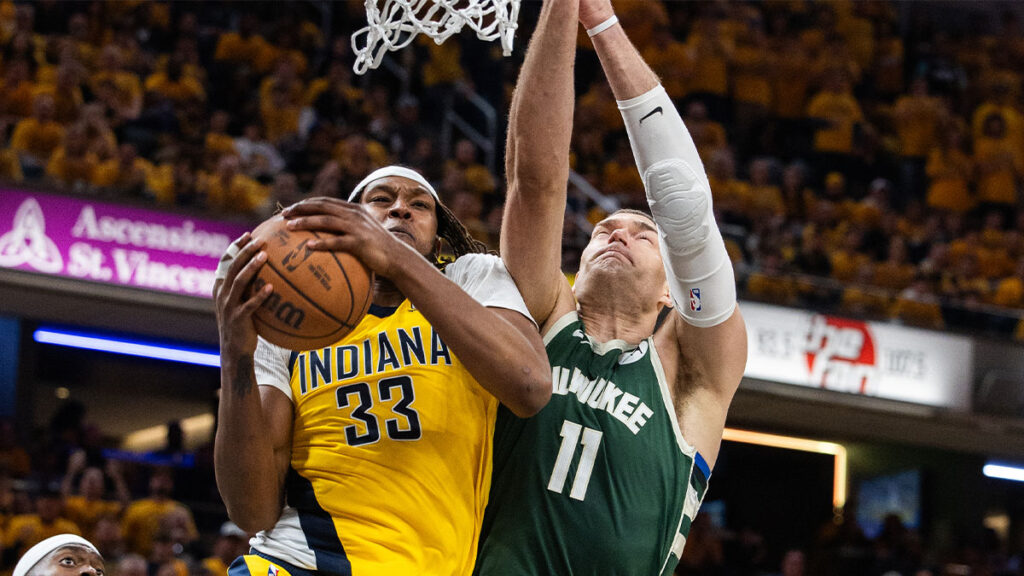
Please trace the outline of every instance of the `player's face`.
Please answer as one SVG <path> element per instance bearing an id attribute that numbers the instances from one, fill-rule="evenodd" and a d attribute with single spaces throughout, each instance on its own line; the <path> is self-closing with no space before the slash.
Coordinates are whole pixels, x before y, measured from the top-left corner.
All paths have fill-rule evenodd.
<path id="1" fill-rule="evenodd" d="M 105 571 L 104 562 L 100 555 L 82 546 L 76 545 L 66 545 L 55 550 L 44 557 L 29 572 L 30 576 L 103 576 Z"/>
<path id="2" fill-rule="evenodd" d="M 360 199 L 365 208 L 381 222 L 385 228 L 398 238 L 416 248 L 418 252 L 426 256 L 432 253 L 435 247 L 438 223 L 436 212 L 436 201 L 432 194 L 415 181 L 399 176 L 389 176 L 374 181 L 368 184 Z"/>
<path id="3" fill-rule="evenodd" d="M 617 213 L 598 223 L 593 230 L 590 241 L 582 253 L 580 269 L 577 278 L 577 288 L 592 289 L 605 285 L 619 288 L 625 283 L 636 285 L 636 294 L 658 298 L 665 292 L 665 275 L 660 252 L 657 230 L 651 219 L 638 214 Z"/>

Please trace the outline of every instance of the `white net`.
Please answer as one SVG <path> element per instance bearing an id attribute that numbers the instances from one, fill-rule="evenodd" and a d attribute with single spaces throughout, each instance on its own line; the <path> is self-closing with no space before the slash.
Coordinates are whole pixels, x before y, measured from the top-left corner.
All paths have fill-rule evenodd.
<path id="1" fill-rule="evenodd" d="M 520 0 L 365 0 L 368 25 L 352 35 L 352 44 L 356 57 L 353 69 L 358 75 L 377 67 L 386 52 L 399 50 L 409 45 L 418 34 L 426 34 L 439 44 L 460 31 L 466 26 L 475 31 L 481 40 L 490 41 L 500 39 L 505 57 L 511 54 L 518 15 Z"/>

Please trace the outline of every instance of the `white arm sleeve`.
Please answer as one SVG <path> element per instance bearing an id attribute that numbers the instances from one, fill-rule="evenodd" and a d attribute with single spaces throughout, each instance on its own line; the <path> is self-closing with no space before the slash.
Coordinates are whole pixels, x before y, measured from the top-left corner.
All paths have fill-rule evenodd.
<path id="1" fill-rule="evenodd" d="M 720 232 L 714 219 L 710 186 L 695 145 L 678 112 L 661 85 L 647 93 L 632 99 L 618 102 L 627 130 L 638 168 L 643 179 L 650 209 L 659 230 L 660 247 L 675 308 L 689 324 L 700 327 L 711 327 L 725 321 L 731 316 L 736 304 L 736 290 L 733 270 Z"/>
<path id="2" fill-rule="evenodd" d="M 483 254 L 467 254 L 445 267 L 445 275 L 484 307 L 509 309 L 520 313 L 531 321 L 536 326 L 514 281 L 508 272 L 502 260 L 496 256 Z"/>

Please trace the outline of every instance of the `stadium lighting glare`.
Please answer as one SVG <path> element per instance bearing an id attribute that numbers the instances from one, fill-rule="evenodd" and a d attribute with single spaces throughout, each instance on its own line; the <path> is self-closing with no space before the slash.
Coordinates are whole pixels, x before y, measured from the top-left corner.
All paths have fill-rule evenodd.
<path id="1" fill-rule="evenodd" d="M 983 467 L 982 473 L 987 477 L 1015 481 L 1024 482 L 1024 468 L 1013 466 L 995 464 L 991 463 L 987 463 Z"/>
<path id="2" fill-rule="evenodd" d="M 171 346 L 138 340 L 115 338 L 80 332 L 40 328 L 33 333 L 34 340 L 39 343 L 63 346 L 177 362 L 214 367 L 220 367 L 219 353 L 214 351 Z"/>
<path id="3" fill-rule="evenodd" d="M 847 497 L 847 483 L 848 465 L 846 448 L 840 444 L 795 437 L 783 436 L 750 431 L 726 428 L 723 434 L 723 440 L 829 455 L 834 456 L 833 506 L 835 510 L 840 510 L 845 504 Z"/>

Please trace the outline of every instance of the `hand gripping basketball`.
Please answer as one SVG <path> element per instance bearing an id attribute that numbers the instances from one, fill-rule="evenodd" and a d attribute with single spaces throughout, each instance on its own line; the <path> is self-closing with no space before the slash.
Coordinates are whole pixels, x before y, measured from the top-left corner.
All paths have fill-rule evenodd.
<path id="1" fill-rule="evenodd" d="M 310 241 L 318 240 L 323 235 L 314 231 L 293 229 L 282 216 L 278 214 L 254 229 L 253 236 L 265 244 L 266 263 L 252 279 L 251 290 L 255 293 L 270 285 L 274 287 L 273 293 L 266 296 L 252 317 L 256 331 L 271 343 L 296 351 L 322 348 L 335 343 L 352 330 L 362 320 L 372 300 L 373 274 L 353 255 L 340 251 L 315 251 L 309 246 Z"/>
<path id="2" fill-rule="evenodd" d="M 237 251 L 232 260 L 222 281 L 215 282 L 214 293 L 216 314 L 220 335 L 222 353 L 240 356 L 251 355 L 256 348 L 257 334 L 253 324 L 253 314 L 266 300 L 273 290 L 270 284 L 262 286 L 260 290 L 250 293 L 249 286 L 266 261 L 266 253 L 261 251 L 265 244 L 260 240 L 253 240 L 250 234 L 246 233 L 232 245 Z"/>

